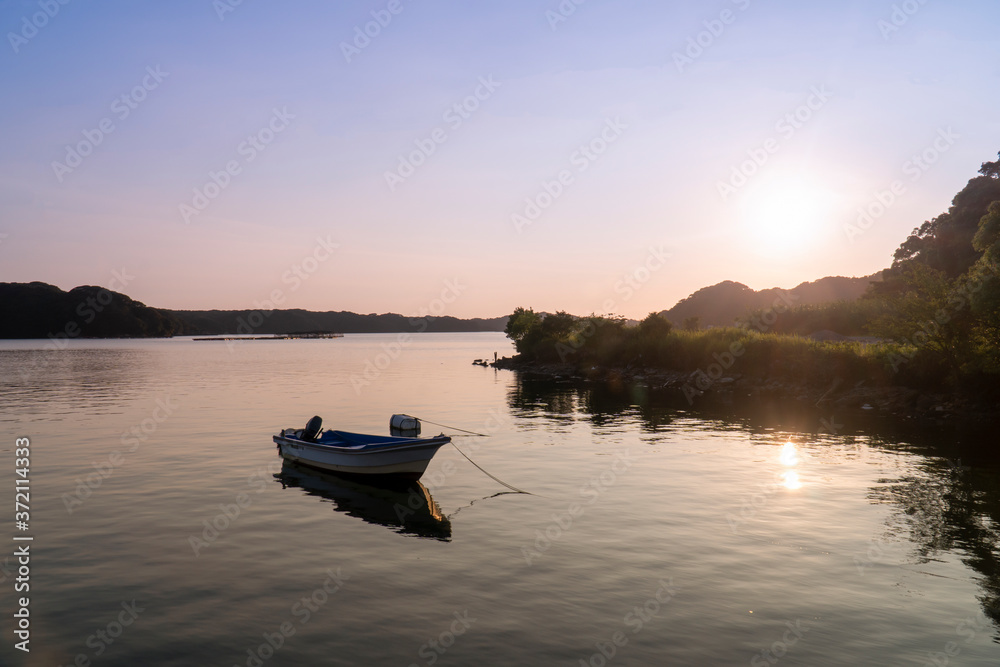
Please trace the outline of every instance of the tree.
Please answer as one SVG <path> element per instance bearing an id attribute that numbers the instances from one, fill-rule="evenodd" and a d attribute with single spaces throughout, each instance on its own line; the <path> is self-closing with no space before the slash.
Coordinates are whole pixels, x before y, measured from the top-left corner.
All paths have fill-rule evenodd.
<path id="1" fill-rule="evenodd" d="M 916 349 L 910 356 L 918 355 L 931 362 L 930 367 L 936 362 L 945 363 L 955 376 L 970 355 L 970 342 L 968 334 L 971 328 L 972 315 L 964 297 L 963 281 L 950 281 L 945 273 L 920 263 L 910 263 L 901 267 L 897 277 L 901 288 L 880 298 L 881 315 L 875 318 L 870 327 L 875 335 L 909 345 Z M 893 363 L 894 371 L 899 364 Z"/>
<path id="2" fill-rule="evenodd" d="M 555 342 L 567 339 L 577 326 L 578 318 L 563 311 L 558 311 L 553 314 L 547 314 L 541 319 L 540 323 L 537 327 L 542 338 Z"/>
<path id="3" fill-rule="evenodd" d="M 551 360 L 557 356 L 556 345 L 567 344 L 579 325 L 580 319 L 561 310 L 553 314 L 537 314 L 533 310 L 518 307 L 509 317 L 504 333 L 514 341 L 517 352 L 530 359 Z"/>
<path id="4" fill-rule="evenodd" d="M 984 363 L 980 365 L 985 369 L 1000 373 L 1000 276 L 1000 201 L 995 201 L 991 205 L 987 214 L 981 220 L 979 229 L 973 240 L 974 247 L 983 254 L 969 272 L 966 291 L 970 296 L 972 310 L 976 318 L 973 335 Z"/>
<path id="5" fill-rule="evenodd" d="M 526 309 L 522 307 L 517 307 L 509 317 L 504 330 L 505 334 L 515 343 L 515 348 L 522 353 L 521 344 L 525 338 L 538 324 L 542 318 L 531 309 Z"/>
<path id="6" fill-rule="evenodd" d="M 884 293 L 898 288 L 899 271 L 904 264 L 918 262 L 945 273 L 947 278 L 955 279 L 966 273 L 980 256 L 973 246 L 973 238 L 977 233 L 981 219 L 994 201 L 1000 200 L 1000 179 L 991 174 L 999 173 L 992 163 L 985 163 L 980 171 L 985 175 L 971 179 L 963 189 L 953 199 L 949 210 L 916 228 L 895 252 L 892 266 L 881 283 L 873 283 L 873 291 Z"/>
<path id="7" fill-rule="evenodd" d="M 998 153 L 998 160 L 993 162 L 986 162 L 982 163 L 979 173 L 987 177 L 995 179 L 1000 179 L 1000 153 Z"/>
<path id="8" fill-rule="evenodd" d="M 688 331 L 697 331 L 700 327 L 700 317 L 696 315 L 697 316 L 693 316 L 685 318 L 683 322 L 683 328 Z"/>
<path id="9" fill-rule="evenodd" d="M 663 337 L 670 333 L 673 327 L 671 322 L 659 313 L 651 312 L 639 323 L 639 331 L 642 338 L 658 338 Z"/>
<path id="10" fill-rule="evenodd" d="M 981 218 L 978 229 L 973 239 L 973 247 L 982 254 L 981 260 L 991 264 L 996 264 L 1000 259 L 1000 201 L 993 201 L 986 214 Z"/>

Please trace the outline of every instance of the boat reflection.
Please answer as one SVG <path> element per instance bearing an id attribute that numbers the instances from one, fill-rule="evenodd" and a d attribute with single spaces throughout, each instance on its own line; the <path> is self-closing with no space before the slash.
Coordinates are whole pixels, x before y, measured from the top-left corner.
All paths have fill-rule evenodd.
<path id="1" fill-rule="evenodd" d="M 401 534 L 446 541 L 450 541 L 452 533 L 450 520 L 445 517 L 427 489 L 419 482 L 409 482 L 375 485 L 368 481 L 315 470 L 286 460 L 280 472 L 274 477 L 285 488 L 300 488 L 309 495 L 319 496 L 334 503 L 334 510 L 363 520 L 372 524 L 385 526 Z"/>

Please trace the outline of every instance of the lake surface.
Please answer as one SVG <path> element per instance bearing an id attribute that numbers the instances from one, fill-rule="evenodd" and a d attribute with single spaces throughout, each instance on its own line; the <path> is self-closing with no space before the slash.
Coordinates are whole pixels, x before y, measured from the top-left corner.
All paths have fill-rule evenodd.
<path id="1" fill-rule="evenodd" d="M 1000 665 L 997 621 L 1000 617 L 1000 476 L 989 462 L 960 457 L 976 443 L 922 429 L 898 437 L 878 427 L 845 426 L 849 415 L 723 419 L 694 412 L 646 387 L 585 387 L 472 366 L 471 359 L 511 353 L 503 334 L 485 334 L 353 335 L 331 340 L 196 342 L 189 339 L 134 341 L 72 341 L 62 351 L 43 341 L 0 342 L 1 481 L 14 496 L 14 438 L 31 438 L 31 521 L 26 534 L 31 548 L 30 655 L 13 649 L 13 546 L 4 551 L 2 665 L 568 665 Z M 321 414 L 327 427 L 386 434 L 392 413 L 404 413 L 490 435 L 454 437 L 456 444 L 491 474 L 534 495 L 516 494 L 487 477 L 450 446 L 439 451 L 419 485 L 408 490 L 380 489 L 281 465 L 270 435 Z M 447 430 L 424 422 L 424 436 Z"/>

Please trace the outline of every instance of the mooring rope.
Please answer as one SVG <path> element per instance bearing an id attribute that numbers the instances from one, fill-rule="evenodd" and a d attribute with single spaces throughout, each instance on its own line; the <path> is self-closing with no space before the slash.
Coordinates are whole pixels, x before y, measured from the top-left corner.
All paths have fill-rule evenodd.
<path id="1" fill-rule="evenodd" d="M 501 480 L 487 471 L 475 462 L 456 445 L 452 442 L 452 446 L 464 457 L 478 469 L 492 479 L 503 486 L 517 493 L 541 497 L 536 494 L 520 489 Z M 460 431 L 472 435 L 482 437 L 489 437 L 489 435 L 442 424 L 413 416 L 408 414 L 403 414 L 403 416 L 451 430 Z"/>
<path id="2" fill-rule="evenodd" d="M 451 443 L 456 450 L 479 470 L 495 481 L 507 488 L 511 489 L 511 490 L 521 494 L 532 495 L 538 495 L 525 491 L 507 483 L 501 480 L 484 469 L 475 462 L 459 448 L 453 443 Z"/>
<path id="3" fill-rule="evenodd" d="M 418 421 L 440 426 L 440 427 L 482 437 L 489 437 L 489 435 L 442 424 L 424 419 L 415 417 L 404 413 L 403 416 L 418 420 Z"/>
<path id="4" fill-rule="evenodd" d="M 446 518 L 450 520 L 464 509 L 471 507 L 480 500 L 486 500 L 505 495 L 517 495 L 516 492 L 507 491 L 503 492 L 498 492 L 489 496 L 485 496 L 481 498 L 474 499 L 467 504 L 458 508 L 446 517 Z"/>

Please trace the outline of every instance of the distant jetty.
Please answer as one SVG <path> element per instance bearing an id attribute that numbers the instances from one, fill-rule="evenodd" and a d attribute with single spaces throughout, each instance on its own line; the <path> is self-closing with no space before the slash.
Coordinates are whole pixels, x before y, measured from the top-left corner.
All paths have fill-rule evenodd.
<path id="1" fill-rule="evenodd" d="M 280 340 L 303 339 L 320 339 L 339 338 L 345 335 L 341 333 L 317 332 L 307 332 L 303 333 L 276 334 L 268 336 L 240 336 L 210 337 L 194 338 L 193 341 L 240 341 L 263 340 Z"/>

